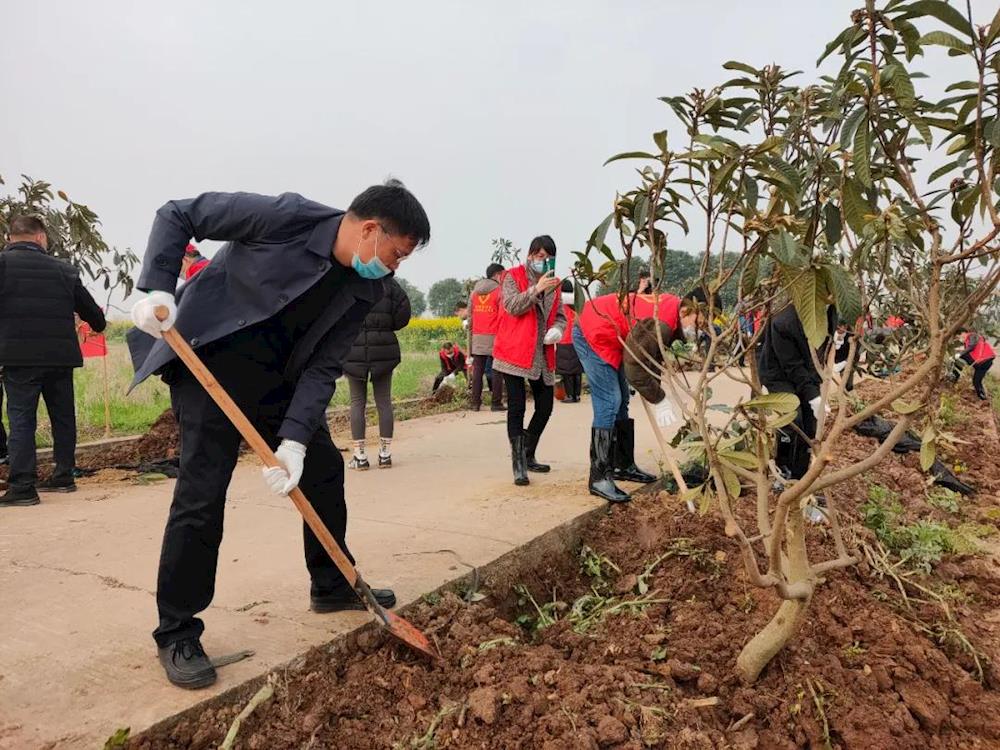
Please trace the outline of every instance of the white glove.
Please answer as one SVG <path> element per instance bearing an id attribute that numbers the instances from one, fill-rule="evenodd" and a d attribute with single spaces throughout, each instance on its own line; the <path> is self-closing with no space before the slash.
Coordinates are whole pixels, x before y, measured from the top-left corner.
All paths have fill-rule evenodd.
<path id="1" fill-rule="evenodd" d="M 840 373 L 844 371 L 847 363 L 845 359 L 845 361 L 835 363 L 833 368 L 835 373 Z"/>
<path id="2" fill-rule="evenodd" d="M 821 404 L 822 400 L 821 396 L 818 396 L 813 399 L 809 401 L 809 405 L 813 413 L 817 423 L 821 421 Z"/>
<path id="3" fill-rule="evenodd" d="M 654 414 L 657 425 L 662 428 L 668 428 L 679 420 L 673 405 L 669 398 L 665 396 L 661 401 L 654 405 Z"/>
<path id="4" fill-rule="evenodd" d="M 295 441 L 284 439 L 275 453 L 275 455 L 281 466 L 262 469 L 265 482 L 274 494 L 286 496 L 297 487 L 303 472 L 306 446 Z"/>
<path id="5" fill-rule="evenodd" d="M 162 291 L 154 291 L 134 305 L 131 311 L 131 317 L 134 324 L 137 328 L 156 338 L 162 338 L 162 331 L 168 330 L 173 326 L 177 313 L 177 309 L 173 293 Z M 155 310 L 158 306 L 166 307 L 168 311 L 168 317 L 163 321 L 156 319 Z"/>
<path id="6" fill-rule="evenodd" d="M 552 327 L 546 332 L 543 341 L 544 345 L 550 345 L 558 343 L 562 339 L 563 333 L 558 327 Z"/>
<path id="7" fill-rule="evenodd" d="M 442 384 L 454 385 L 457 380 L 457 371 L 455 371 L 446 376 L 443 380 Z"/>

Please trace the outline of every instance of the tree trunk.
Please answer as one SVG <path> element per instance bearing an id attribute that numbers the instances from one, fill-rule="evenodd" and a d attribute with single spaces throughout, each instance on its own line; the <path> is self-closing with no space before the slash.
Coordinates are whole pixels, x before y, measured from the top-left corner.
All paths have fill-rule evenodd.
<path id="1" fill-rule="evenodd" d="M 752 684 L 771 660 L 796 633 L 812 597 L 804 599 L 783 601 L 773 619 L 741 650 L 736 665 L 737 673 L 744 684 Z M 786 544 L 788 552 L 787 571 L 788 584 L 798 583 L 810 579 L 810 567 L 805 548 L 805 529 L 801 511 L 796 507 L 789 511 L 786 527 Z"/>

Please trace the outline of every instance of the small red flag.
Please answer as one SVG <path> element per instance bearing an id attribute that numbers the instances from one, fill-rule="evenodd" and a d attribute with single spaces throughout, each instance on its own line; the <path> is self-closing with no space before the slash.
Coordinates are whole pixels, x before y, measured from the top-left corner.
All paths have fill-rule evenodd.
<path id="1" fill-rule="evenodd" d="M 107 347 L 105 335 L 94 333 L 88 324 L 81 322 L 78 329 L 78 334 L 80 338 L 81 355 L 85 358 L 103 357 L 107 355 Z"/>

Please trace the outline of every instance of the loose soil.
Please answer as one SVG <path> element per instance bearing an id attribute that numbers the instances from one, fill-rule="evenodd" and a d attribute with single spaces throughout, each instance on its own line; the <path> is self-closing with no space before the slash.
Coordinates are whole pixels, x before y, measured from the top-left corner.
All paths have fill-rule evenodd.
<path id="1" fill-rule="evenodd" d="M 774 593 L 749 586 L 736 546 L 726 538 L 718 518 L 689 515 L 672 495 L 647 493 L 590 521 L 582 531 L 583 547 L 525 561 L 510 580 L 489 580 L 475 605 L 453 592 L 418 603 L 405 615 L 432 637 L 443 657 L 439 665 L 424 662 L 374 629 L 366 629 L 338 649 L 313 649 L 296 668 L 274 674 L 275 694 L 244 721 L 234 747 L 259 749 L 304 748 L 410 748 L 721 748 L 1000 748 L 1000 571 L 992 555 L 949 555 L 920 583 L 931 589 L 950 586 L 950 620 L 938 604 L 903 599 L 895 585 L 866 564 L 829 574 L 817 591 L 797 638 L 773 660 L 754 686 L 741 686 L 732 671 L 742 645 L 769 620 L 779 603 Z M 869 474 L 831 492 L 854 541 L 870 540 L 871 534 L 858 523 L 869 483 L 878 482 L 901 493 L 907 517 L 996 525 L 1000 445 L 987 405 L 962 396 L 963 435 L 973 444 L 959 446 L 951 460 L 969 467 L 963 476 L 979 489 L 951 516 L 927 504 L 916 456 L 891 457 Z M 216 748 L 249 696 L 214 704 L 130 741 L 129 748 Z M 574 631 L 571 605 L 585 603 L 620 607 L 581 632 Z M 520 582 L 557 622 L 538 631 L 524 625 L 537 611 L 513 586 Z M 816 562 L 836 555 L 824 526 L 810 531 L 810 558 Z M 875 441 L 851 435 L 837 463 L 863 458 L 875 448 Z M 982 682 L 975 663 L 964 643 L 981 655 Z M 965 641 L 942 631 L 942 624 L 964 634 Z M 749 499 L 739 513 L 753 513 Z"/>

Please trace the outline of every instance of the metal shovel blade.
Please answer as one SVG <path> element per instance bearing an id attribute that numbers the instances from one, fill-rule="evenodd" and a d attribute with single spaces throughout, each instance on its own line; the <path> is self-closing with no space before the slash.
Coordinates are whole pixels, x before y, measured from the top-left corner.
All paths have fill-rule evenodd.
<path id="1" fill-rule="evenodd" d="M 385 628 L 396 638 L 413 649 L 421 652 L 433 660 L 439 660 L 440 656 L 423 633 L 407 620 L 381 606 L 375 598 L 368 584 L 358 576 L 355 586 L 355 590 L 372 613 L 380 620 L 380 624 Z"/>

